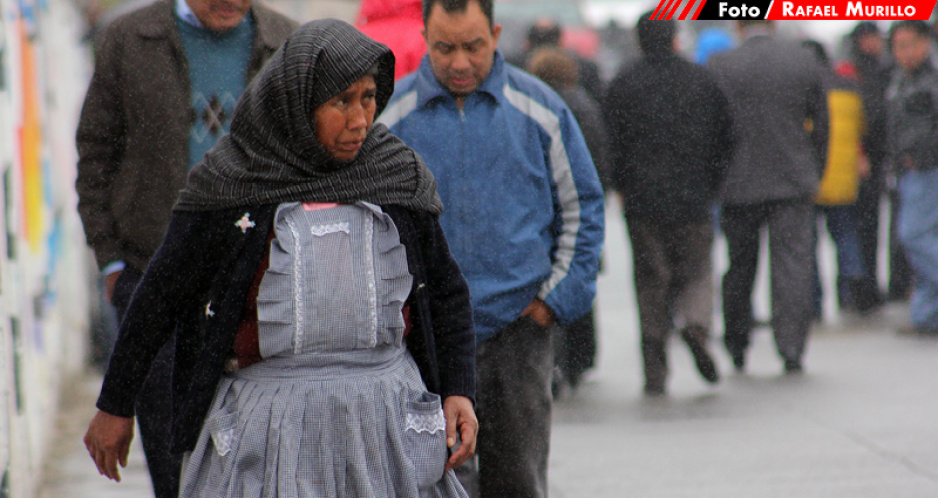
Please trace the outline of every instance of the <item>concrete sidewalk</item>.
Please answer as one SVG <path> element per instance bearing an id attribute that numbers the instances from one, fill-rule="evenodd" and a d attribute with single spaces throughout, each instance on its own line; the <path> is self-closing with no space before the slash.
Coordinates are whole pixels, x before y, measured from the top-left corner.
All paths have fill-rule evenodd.
<path id="1" fill-rule="evenodd" d="M 908 307 L 893 304 L 867 317 L 836 313 L 832 292 L 827 292 L 825 322 L 813 327 L 802 376 L 785 376 L 769 330 L 756 331 L 748 356 L 746 374 L 733 374 L 731 361 L 717 338 L 712 341 L 724 380 L 713 389 L 700 380 L 685 344 L 676 337 L 671 342 L 669 396 L 657 400 L 641 396 L 643 382 L 634 292 L 624 226 L 618 216 L 607 216 L 606 270 L 599 280 L 600 354 L 597 367 L 576 392 L 569 394 L 555 404 L 550 473 L 551 498 L 684 498 L 898 498 L 938 497 L 938 339 L 896 335 L 895 330 L 908 323 Z M 833 250 L 827 242 L 821 249 L 822 274 L 827 290 L 833 287 Z M 768 314 L 768 284 L 762 277 L 755 298 L 755 312 L 760 319 Z M 715 248 L 715 273 L 721 276 L 726 266 L 725 251 L 719 242 Z M 719 312 L 714 323 L 722 330 Z"/>
<path id="2" fill-rule="evenodd" d="M 714 342 L 724 381 L 714 388 L 708 387 L 696 374 L 689 352 L 679 339 L 671 342 L 669 396 L 659 399 L 643 398 L 635 302 L 624 229 L 612 205 L 608 219 L 606 270 L 599 282 L 600 358 L 577 392 L 566 393 L 555 405 L 549 489 L 553 498 L 709 498 L 934 498 L 938 491 L 938 339 L 900 336 L 893 331 L 907 321 L 907 308 L 894 304 L 867 318 L 831 313 L 813 330 L 803 376 L 785 377 L 769 331 L 757 331 L 749 353 L 747 374 L 734 374 L 724 349 Z M 99 377 L 91 376 L 73 385 L 66 400 L 54 459 L 49 462 L 41 498 L 118 496 L 128 498 L 151 496 L 142 453 L 135 445 L 122 483 L 115 484 L 98 475 L 80 440 L 91 414 Z M 757 313 L 765 307 L 765 291 L 757 297 Z M 725 265 L 717 247 L 717 273 Z"/>

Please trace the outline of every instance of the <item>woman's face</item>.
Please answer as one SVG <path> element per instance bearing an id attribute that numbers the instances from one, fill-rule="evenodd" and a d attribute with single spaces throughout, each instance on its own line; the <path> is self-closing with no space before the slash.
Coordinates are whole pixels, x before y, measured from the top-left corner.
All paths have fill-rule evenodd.
<path id="1" fill-rule="evenodd" d="M 373 76 L 366 75 L 320 106 L 314 112 L 314 124 L 318 141 L 331 156 L 342 161 L 350 161 L 356 157 L 374 120 L 376 111 L 376 84 Z"/>

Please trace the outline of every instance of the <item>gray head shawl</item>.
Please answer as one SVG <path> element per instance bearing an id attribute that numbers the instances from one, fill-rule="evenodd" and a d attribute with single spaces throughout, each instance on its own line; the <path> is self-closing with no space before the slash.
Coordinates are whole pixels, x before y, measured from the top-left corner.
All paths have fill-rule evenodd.
<path id="1" fill-rule="evenodd" d="M 316 108 L 347 88 L 377 64 L 379 73 L 375 76 L 377 113 L 382 112 L 393 92 L 394 57 L 389 49 L 346 23 L 335 19 L 307 23 L 292 34 L 246 89 L 234 111 L 230 134 L 223 136 L 192 170 L 174 209 L 192 211 L 295 201 L 350 203 L 365 201 L 381 205 L 393 204 L 438 214 L 442 211 L 435 180 L 418 155 L 379 123 L 373 125 L 356 157 L 347 163 L 335 159 L 320 145 L 316 137 L 313 115 Z"/>

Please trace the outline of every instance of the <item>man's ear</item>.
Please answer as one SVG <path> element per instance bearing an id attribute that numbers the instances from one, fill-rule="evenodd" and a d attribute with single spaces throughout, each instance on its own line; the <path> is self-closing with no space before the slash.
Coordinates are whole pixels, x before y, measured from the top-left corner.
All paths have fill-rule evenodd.
<path id="1" fill-rule="evenodd" d="M 500 35 L 502 31 L 502 27 L 501 25 L 497 23 L 493 25 L 492 32 L 495 48 L 497 48 Z"/>

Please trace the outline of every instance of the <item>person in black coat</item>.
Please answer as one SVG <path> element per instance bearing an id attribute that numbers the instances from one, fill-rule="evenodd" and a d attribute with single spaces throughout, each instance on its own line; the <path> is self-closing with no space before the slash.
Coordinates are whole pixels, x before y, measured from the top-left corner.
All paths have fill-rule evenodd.
<path id="1" fill-rule="evenodd" d="M 676 24 L 672 21 L 651 21 L 649 12 L 638 21 L 637 32 L 644 57 L 619 73 L 610 86 L 604 106 L 612 150 L 611 175 L 614 189 L 620 193 L 633 251 L 635 280 L 640 317 L 646 395 L 663 395 L 668 371 L 666 356 L 667 338 L 675 327 L 689 346 L 701 374 L 707 382 L 715 383 L 720 378 L 708 348 L 712 316 L 712 275 L 710 254 L 713 237 L 711 209 L 733 149 L 732 121 L 728 100 L 707 70 L 680 57 L 676 52 L 675 38 Z"/>
<path id="2" fill-rule="evenodd" d="M 888 294 L 891 299 L 907 300 L 911 287 L 911 271 L 894 228 L 897 217 L 898 196 L 894 189 L 888 188 L 888 164 L 886 94 L 894 67 L 886 54 L 886 40 L 874 21 L 859 22 L 850 35 L 850 60 L 843 64 L 855 73 L 858 81 L 866 118 L 866 129 L 863 139 L 863 147 L 870 166 L 870 174 L 861 180 L 856 205 L 858 233 L 864 265 L 867 269 L 869 286 L 878 289 L 878 256 L 880 225 L 880 209 L 884 194 L 888 193 L 892 216 L 889 220 L 882 220 L 890 226 L 888 246 Z"/>

